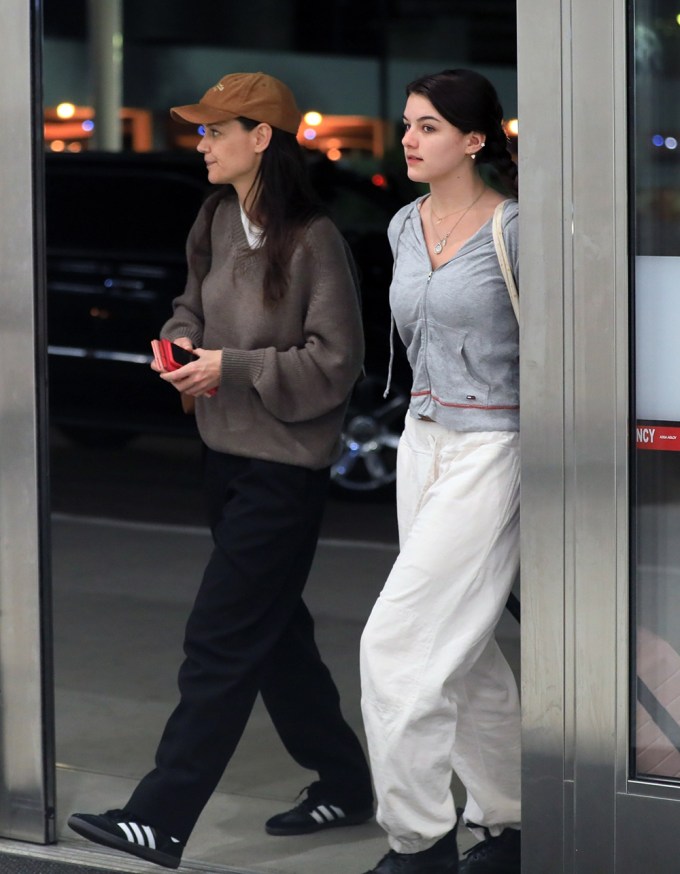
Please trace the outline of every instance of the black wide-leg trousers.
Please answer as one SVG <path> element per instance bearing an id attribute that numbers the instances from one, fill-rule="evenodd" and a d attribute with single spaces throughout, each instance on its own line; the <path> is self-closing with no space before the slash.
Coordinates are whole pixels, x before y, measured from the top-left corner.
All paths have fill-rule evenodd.
<path id="1" fill-rule="evenodd" d="M 342 716 L 337 688 L 316 647 L 313 621 L 301 598 L 315 553 L 328 485 L 328 469 L 317 471 L 284 464 L 239 457 L 206 450 L 206 482 L 214 547 L 186 628 L 183 663 L 177 676 L 181 700 L 167 722 L 157 751 L 154 769 L 142 779 L 124 808 L 137 818 L 185 842 L 214 790 L 239 742 L 259 691 L 286 749 L 301 766 L 316 771 L 321 782 L 340 803 L 368 807 L 372 801 L 370 773 L 361 744 Z"/>

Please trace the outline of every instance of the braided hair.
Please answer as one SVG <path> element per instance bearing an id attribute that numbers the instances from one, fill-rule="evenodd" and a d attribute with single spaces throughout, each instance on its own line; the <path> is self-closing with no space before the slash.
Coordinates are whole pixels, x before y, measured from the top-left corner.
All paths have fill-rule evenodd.
<path id="1" fill-rule="evenodd" d="M 503 126 L 503 111 L 496 90 L 490 81 L 480 73 L 467 69 L 448 69 L 438 73 L 421 76 L 406 86 L 406 95 L 419 94 L 427 98 L 442 116 L 463 133 L 477 132 L 485 134 L 485 147 L 476 153 L 476 165 L 487 165 L 496 175 L 505 193 L 516 196 L 518 191 L 518 170 L 508 147 L 508 139 Z"/>

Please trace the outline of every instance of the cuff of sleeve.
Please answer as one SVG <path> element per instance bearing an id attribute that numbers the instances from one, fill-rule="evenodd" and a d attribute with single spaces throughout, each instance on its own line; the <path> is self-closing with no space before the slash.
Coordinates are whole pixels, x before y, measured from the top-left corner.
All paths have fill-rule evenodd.
<path id="1" fill-rule="evenodd" d="M 200 347 L 202 344 L 202 338 L 201 334 L 188 331 L 179 331 L 175 332 L 170 332 L 170 334 L 164 334 L 162 335 L 172 342 L 179 338 L 184 337 L 188 338 L 191 342 L 194 348 Z"/>
<path id="2" fill-rule="evenodd" d="M 222 349 L 221 373 L 222 381 L 236 387 L 252 387 L 262 371 L 264 362 L 264 350 L 246 350 Z"/>

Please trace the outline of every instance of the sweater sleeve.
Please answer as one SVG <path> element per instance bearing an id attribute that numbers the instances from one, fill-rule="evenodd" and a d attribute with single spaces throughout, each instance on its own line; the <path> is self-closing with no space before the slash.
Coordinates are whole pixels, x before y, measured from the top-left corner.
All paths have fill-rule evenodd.
<path id="1" fill-rule="evenodd" d="M 291 286 L 305 282 L 309 288 L 308 303 L 303 314 L 303 344 L 283 350 L 272 347 L 250 350 L 224 349 L 222 359 L 222 378 L 233 385 L 252 386 L 258 394 L 264 407 L 280 421 L 291 423 L 312 420 L 337 408 L 347 400 L 363 364 L 364 348 L 358 281 L 341 235 L 328 219 L 321 219 L 311 225 L 291 262 Z"/>
<path id="2" fill-rule="evenodd" d="M 186 246 L 187 270 L 187 279 L 184 293 L 173 300 L 173 315 L 163 326 L 160 332 L 162 336 L 172 340 L 181 337 L 188 337 L 196 347 L 202 345 L 204 329 L 204 318 L 201 293 L 202 282 L 210 270 L 212 259 L 211 226 L 215 210 L 222 196 L 220 191 L 213 194 L 204 202 L 188 235 Z"/>

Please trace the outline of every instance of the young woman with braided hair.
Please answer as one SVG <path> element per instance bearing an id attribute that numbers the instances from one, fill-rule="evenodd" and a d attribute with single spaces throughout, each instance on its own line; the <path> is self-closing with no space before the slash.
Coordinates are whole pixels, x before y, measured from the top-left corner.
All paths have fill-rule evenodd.
<path id="1" fill-rule="evenodd" d="M 362 707 L 378 804 L 378 821 L 387 833 L 391 849 L 369 874 L 520 874 L 520 713 L 517 683 L 493 636 L 519 567 L 519 484 L 518 325 L 494 247 L 491 217 L 503 202 L 502 230 L 513 271 L 517 274 L 518 234 L 517 171 L 507 147 L 499 99 L 489 80 L 474 71 L 458 69 L 421 77 L 406 87 L 403 145 L 409 179 L 429 185 L 429 193 L 401 209 L 393 218 L 388 232 L 395 262 L 390 297 L 394 323 L 406 347 L 413 374 L 411 402 L 398 452 L 397 493 L 400 552 L 366 625 L 361 643 Z M 467 790 L 463 821 L 482 840 L 459 861 L 456 841 L 457 813 L 451 786 L 454 771 Z"/>

